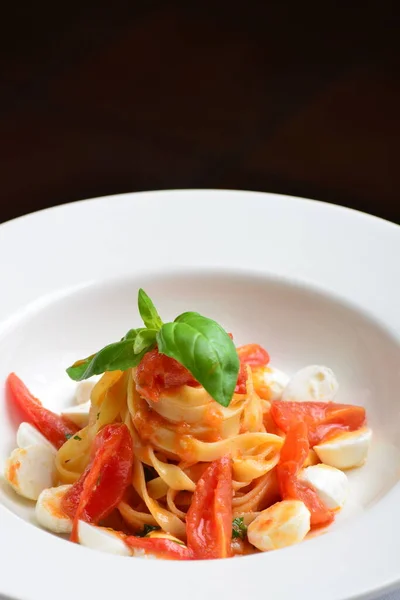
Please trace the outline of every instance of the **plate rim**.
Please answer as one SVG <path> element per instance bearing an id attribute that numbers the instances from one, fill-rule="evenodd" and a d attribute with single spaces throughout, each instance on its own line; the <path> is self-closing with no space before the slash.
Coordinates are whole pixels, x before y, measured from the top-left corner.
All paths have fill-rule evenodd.
<path id="1" fill-rule="evenodd" d="M 0 232 L 2 226 L 22 220 L 38 214 L 53 211 L 62 207 L 66 207 L 108 199 L 119 199 L 125 197 L 150 195 L 148 196 L 161 195 L 168 193 L 179 193 L 217 192 L 239 194 L 245 193 L 246 194 L 285 198 L 310 203 L 315 203 L 321 205 L 326 205 L 335 209 L 347 211 L 371 219 L 379 221 L 394 227 L 400 229 L 400 225 L 388 219 L 368 213 L 365 211 L 328 201 L 289 194 L 256 190 L 231 188 L 165 188 L 167 189 L 143 190 L 110 194 L 102 196 L 96 196 L 74 200 L 37 209 L 9 219 L 0 223 Z"/>
<path id="2" fill-rule="evenodd" d="M 2 223 L 0 227 L 0 254 L 3 246 L 2 232 L 21 229 L 23 233 L 28 225 L 43 221 L 57 221 L 57 215 L 85 211 L 89 213 L 96 211 L 100 204 L 104 207 L 115 201 L 124 204 L 128 201 L 137 204 L 152 197 L 157 202 L 162 198 L 174 197 L 174 202 L 181 203 L 184 196 L 192 196 L 192 200 L 197 200 L 201 197 L 220 197 L 222 204 L 230 197 L 236 196 L 235 202 L 241 204 L 242 200 L 251 196 L 254 202 L 269 200 L 273 204 L 279 202 L 297 206 L 296 210 L 303 212 L 305 204 L 312 213 L 314 210 L 339 214 L 338 221 L 352 220 L 356 219 L 360 228 L 366 227 L 375 231 L 378 239 L 382 230 L 394 232 L 398 240 L 394 243 L 400 250 L 400 227 L 396 223 L 349 208 L 320 201 L 284 195 L 242 190 L 213 190 L 209 189 L 193 190 L 171 190 L 145 191 L 92 198 L 42 209 Z M 76 565 L 77 571 L 85 586 L 85 571 L 78 567 L 79 560 L 97 570 L 111 565 L 120 582 L 127 581 L 127 569 L 123 567 L 124 559 L 100 554 L 81 547 L 75 547 L 39 529 L 33 527 L 27 528 L 24 521 L 0 505 L 0 521 L 5 531 L 10 531 L 16 539 L 6 540 L 6 536 L 0 536 L 0 557 L 3 562 L 5 557 L 17 559 L 21 554 L 20 539 L 29 538 L 31 544 L 40 544 L 47 559 L 53 561 L 54 575 L 56 571 L 61 574 L 60 565 L 54 565 L 53 549 L 57 551 L 57 557 L 61 555 L 67 564 L 71 561 Z M 211 587 L 204 581 L 199 582 L 192 594 L 196 599 L 207 595 L 213 598 L 230 590 L 220 586 L 218 580 L 230 575 L 235 584 L 232 588 L 233 598 L 241 596 L 249 593 L 249 588 L 235 578 L 236 561 L 211 561 L 207 563 L 201 563 L 202 573 L 207 571 L 211 582 L 215 587 Z M 154 596 L 160 594 L 171 579 L 171 573 L 185 572 L 186 581 L 198 578 L 199 562 L 174 564 L 163 562 L 157 563 L 157 568 L 152 567 L 152 573 L 158 571 L 160 582 L 154 582 Z M 341 595 L 328 597 L 352 600 L 373 597 L 400 586 L 400 567 L 391 571 L 391 575 L 382 573 L 380 581 L 373 587 L 357 591 L 353 590 L 350 595 L 343 595 L 343 590 L 335 589 Z M 320 541 L 312 540 L 306 542 L 303 561 L 310 555 L 316 555 L 319 546 L 324 548 L 328 544 L 339 548 L 344 534 L 339 531 L 321 537 Z M 271 571 L 281 568 L 282 562 L 291 561 L 294 565 L 299 548 L 288 548 L 264 557 L 265 563 L 270 565 Z M 387 505 L 392 505 L 400 500 L 400 486 L 396 486 L 377 506 L 368 510 L 368 516 L 374 512 L 376 522 L 385 511 Z M 18 597 L 23 597 L 29 600 L 47 599 L 51 590 L 46 587 L 42 590 L 31 592 L 27 587 L 23 577 L 17 583 L 16 592 Z M 99 600 L 103 600 L 110 592 L 104 581 L 94 587 L 87 587 L 87 594 L 96 594 Z M 0 583 L 0 593 L 10 593 L 14 584 L 8 571 L 2 577 Z M 354 523 L 345 528 L 360 533 L 361 523 L 368 520 L 365 513 Z M 241 558 L 242 564 L 262 562 L 263 555 L 255 557 Z M 1 299 L 0 302 L 0 328 L 7 315 L 12 316 L 8 309 L 1 314 Z M 392 539 L 392 554 L 400 551 L 400 534 L 398 543 Z M 146 560 L 139 563 L 140 570 L 151 572 Z M 376 316 L 381 308 L 377 305 L 372 304 L 372 310 L 367 313 Z M 26 578 L 35 577 L 34 565 L 30 564 Z M 393 335 L 398 338 L 400 334 L 400 321 L 395 327 Z M 314 280 L 308 281 L 306 277 L 299 277 L 308 285 L 315 286 Z M 332 291 L 323 285 L 320 290 L 330 296 Z M 253 581 L 252 585 L 260 584 L 261 578 Z M 309 600 L 317 600 L 317 596 L 309 595 Z M 31 564 L 39 558 L 30 556 Z M 393 287 L 400 299 L 398 287 Z M 300 572 L 297 566 L 294 571 L 300 576 Z M 276 599 L 286 597 L 275 594 Z M 129 569 L 132 573 L 134 569 L 132 564 Z M 60 600 L 64 600 L 64 596 L 60 596 Z M 303 227 L 309 227 L 306 222 Z M 342 293 L 337 295 L 342 299 Z M 308 548 L 317 548 L 315 551 Z"/>

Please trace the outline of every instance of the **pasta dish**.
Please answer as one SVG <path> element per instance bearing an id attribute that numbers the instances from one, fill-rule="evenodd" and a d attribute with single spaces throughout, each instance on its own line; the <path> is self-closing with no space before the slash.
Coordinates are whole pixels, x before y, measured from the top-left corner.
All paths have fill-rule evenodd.
<path id="1" fill-rule="evenodd" d="M 257 343 L 236 347 L 232 336 L 214 321 L 195 313 L 185 313 L 170 323 L 163 323 L 150 298 L 139 290 L 139 311 L 145 326 L 128 332 L 123 338 L 66 369 L 69 376 L 77 382 L 76 402 L 58 415 L 43 407 L 14 372 L 7 379 L 10 400 L 22 416 L 17 435 L 17 447 L 6 461 L 5 478 L 18 494 L 36 503 L 35 515 L 39 525 L 53 532 L 70 536 L 71 541 L 99 550 L 122 555 L 185 560 L 223 558 L 277 549 L 302 541 L 311 531 L 330 525 L 348 496 L 347 469 L 359 467 L 365 462 L 371 438 L 364 408 L 333 402 L 339 389 L 336 377 L 329 368 L 310 364 L 290 377 L 270 365 L 269 353 Z"/>

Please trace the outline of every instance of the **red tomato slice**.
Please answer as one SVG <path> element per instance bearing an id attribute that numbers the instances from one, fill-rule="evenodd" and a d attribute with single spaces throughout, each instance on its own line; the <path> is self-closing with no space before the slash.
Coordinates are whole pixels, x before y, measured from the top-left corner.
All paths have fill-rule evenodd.
<path id="1" fill-rule="evenodd" d="M 135 549 L 142 549 L 148 552 L 156 555 L 163 559 L 178 560 L 189 560 L 193 558 L 192 552 L 185 546 L 168 539 L 158 538 L 144 538 L 129 536 L 124 539 L 128 546 Z"/>
<path id="2" fill-rule="evenodd" d="M 237 348 L 238 355 L 241 363 L 247 364 L 252 367 L 255 366 L 264 366 L 268 364 L 270 360 L 270 357 L 267 351 L 258 344 L 248 344 Z"/>
<path id="3" fill-rule="evenodd" d="M 188 547 L 193 553 L 195 559 L 209 559 L 231 557 L 232 522 L 232 471 L 231 460 L 228 455 L 211 463 L 198 481 L 186 519 Z"/>
<path id="4" fill-rule="evenodd" d="M 189 371 L 177 361 L 160 353 L 157 348 L 144 355 L 137 368 L 136 375 L 136 382 L 139 393 L 145 398 L 153 402 L 157 402 L 163 390 L 170 390 L 185 385 L 196 387 L 200 385 L 193 377 Z M 262 347 L 257 344 L 250 344 L 237 349 L 240 360 L 240 369 L 236 388 L 234 392 L 242 394 L 246 392 L 246 385 L 247 377 L 246 364 L 253 366 L 259 366 L 268 364 L 269 360 L 269 355 Z M 229 334 L 231 338 L 233 334 Z"/>
<path id="5" fill-rule="evenodd" d="M 285 441 L 281 449 L 280 454 L 279 464 L 293 465 L 293 473 L 297 475 L 298 471 L 301 469 L 307 458 L 309 453 L 309 443 L 307 433 L 307 427 L 305 423 L 301 421 L 299 421 L 292 424 L 286 435 Z"/>
<path id="6" fill-rule="evenodd" d="M 78 427 L 49 410 L 43 407 L 38 399 L 34 397 L 22 381 L 15 373 L 11 373 L 7 379 L 7 386 L 13 402 L 18 408 L 22 414 L 24 419 L 37 428 L 56 448 L 60 448 L 64 444 L 68 438 L 72 436 L 78 431 Z"/>
<path id="7" fill-rule="evenodd" d="M 183 385 L 198 386 L 198 382 L 194 379 L 188 370 L 177 361 L 158 352 L 158 349 L 146 353 L 137 367 L 136 376 L 137 389 L 143 397 L 155 402 L 159 400 L 160 393 L 164 390 L 179 387 Z"/>
<path id="8" fill-rule="evenodd" d="M 235 387 L 235 393 L 246 394 L 247 372 L 246 365 L 253 367 L 258 367 L 268 365 L 270 358 L 266 350 L 257 344 L 249 344 L 237 348 L 238 355 L 240 360 L 240 369 L 236 389 Z"/>
<path id="9" fill-rule="evenodd" d="M 333 521 L 333 514 L 324 504 L 310 485 L 298 479 L 298 474 L 303 466 L 309 451 L 309 445 L 307 431 L 307 426 L 303 420 L 296 423 L 291 424 L 281 451 L 279 463 L 277 466 L 277 474 L 281 495 L 283 499 L 294 499 L 303 501 L 311 513 L 311 526 L 318 526 L 327 525 Z"/>
<path id="10" fill-rule="evenodd" d="M 91 462 L 80 478 L 65 495 L 62 502 L 62 510 L 73 519 L 73 529 L 71 537 L 71 541 L 77 541 L 77 528 L 79 520 L 95 523 L 108 516 L 121 500 L 126 489 L 132 479 L 133 451 L 132 440 L 128 428 L 123 424 L 113 424 L 105 426 L 96 436 L 93 454 Z"/>
<path id="11" fill-rule="evenodd" d="M 357 430 L 365 424 L 366 420 L 365 409 L 359 406 L 355 406 L 342 404 L 317 402 L 305 402 L 273 401 L 271 407 L 271 416 L 278 428 L 286 433 L 294 422 L 303 421 L 307 424 L 309 442 L 311 447 L 330 437 L 340 432 Z"/>
<path id="12" fill-rule="evenodd" d="M 235 390 L 235 393 L 244 394 L 246 393 L 247 375 L 247 369 L 245 364 L 241 362 L 240 365 L 239 373 L 237 383 Z"/>

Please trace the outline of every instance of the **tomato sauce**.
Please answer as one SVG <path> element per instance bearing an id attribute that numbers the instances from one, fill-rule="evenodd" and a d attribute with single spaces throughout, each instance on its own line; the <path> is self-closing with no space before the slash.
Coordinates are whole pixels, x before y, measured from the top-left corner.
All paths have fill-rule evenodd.
<path id="1" fill-rule="evenodd" d="M 18 472 L 21 465 L 22 464 L 18 461 L 14 461 L 10 466 L 8 470 L 8 479 L 11 484 L 15 486 L 19 485 L 18 484 Z"/>
<path id="2" fill-rule="evenodd" d="M 137 389 L 141 396 L 151 401 L 156 402 L 158 401 L 162 392 L 166 390 L 170 392 L 184 385 L 195 387 L 200 385 L 194 378 L 188 370 L 177 361 L 160 353 L 157 348 L 145 354 L 138 366 L 136 372 L 136 381 Z M 237 383 L 235 393 L 246 394 L 247 372 L 246 365 L 252 367 L 268 365 L 270 359 L 269 354 L 259 344 L 248 344 L 237 349 L 240 365 Z"/>

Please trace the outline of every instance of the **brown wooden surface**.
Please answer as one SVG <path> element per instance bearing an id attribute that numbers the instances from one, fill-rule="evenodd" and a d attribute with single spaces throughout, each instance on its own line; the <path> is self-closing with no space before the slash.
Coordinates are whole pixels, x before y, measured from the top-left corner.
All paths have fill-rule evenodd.
<path id="1" fill-rule="evenodd" d="M 0 221 L 37 209 L 83 198 L 135 190 L 192 187 L 219 187 L 264 190 L 310 197 L 350 206 L 400 223 L 399 191 L 400 93 L 397 41 L 399 24 L 394 3 L 360 2 L 251 2 L 243 3 L 174 1 L 123 2 L 115 0 L 106 8 L 87 0 L 66 5 L 16 5 L 5 10 L 1 23 L 0 50 L 0 197 Z"/>

